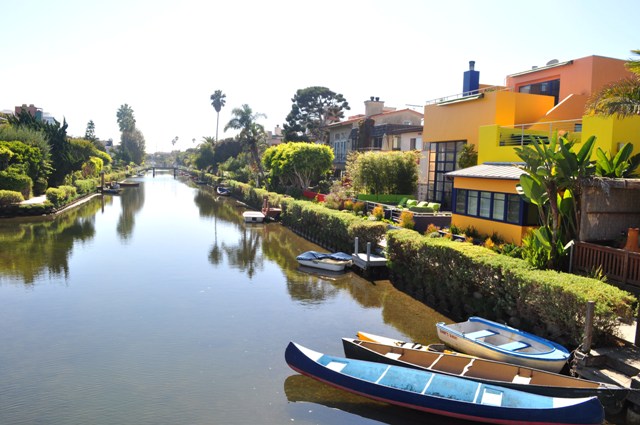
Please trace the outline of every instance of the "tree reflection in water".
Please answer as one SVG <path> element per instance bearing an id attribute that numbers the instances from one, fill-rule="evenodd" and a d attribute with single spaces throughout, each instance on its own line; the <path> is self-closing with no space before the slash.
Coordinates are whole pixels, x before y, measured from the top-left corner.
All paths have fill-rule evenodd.
<path id="1" fill-rule="evenodd" d="M 3 248 L 0 252 L 0 282 L 6 279 L 23 283 L 29 285 L 46 273 L 53 277 L 61 277 L 68 278 L 69 268 L 68 261 L 71 253 L 76 243 L 89 241 L 95 236 L 95 214 L 101 207 L 101 201 L 98 196 L 79 206 L 68 210 L 58 215 L 41 218 L 25 218 L 0 220 L 0 244 Z"/>
<path id="2" fill-rule="evenodd" d="M 131 237 L 135 223 L 135 215 L 144 207 L 145 197 L 144 184 L 141 184 L 136 187 L 125 187 L 119 196 L 121 199 L 121 206 L 122 210 L 117 223 L 116 230 L 121 239 L 125 241 Z"/>

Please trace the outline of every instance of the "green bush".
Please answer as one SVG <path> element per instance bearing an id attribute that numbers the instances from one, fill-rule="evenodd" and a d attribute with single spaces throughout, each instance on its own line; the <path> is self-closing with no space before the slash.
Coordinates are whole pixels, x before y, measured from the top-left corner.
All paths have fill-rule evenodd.
<path id="1" fill-rule="evenodd" d="M 64 190 L 57 188 L 50 187 L 46 191 L 46 197 L 48 201 L 52 203 L 55 208 L 62 206 L 66 201 L 66 194 Z"/>
<path id="2" fill-rule="evenodd" d="M 6 206 L 19 203 L 25 200 L 21 192 L 16 191 L 6 190 L 0 190 L 0 206 Z"/>
<path id="3" fill-rule="evenodd" d="M 357 236 L 359 239 L 359 249 L 364 251 L 368 242 L 370 242 L 374 248 L 380 242 L 386 233 L 388 228 L 387 224 L 377 221 L 368 221 L 358 220 L 350 224 L 348 228 L 349 236 L 350 241 L 354 242 Z"/>
<path id="4" fill-rule="evenodd" d="M 86 179 L 84 180 L 76 180 L 74 184 L 79 194 L 82 195 L 96 192 L 97 188 L 97 181 L 94 179 Z"/>
<path id="5" fill-rule="evenodd" d="M 75 187 L 66 185 L 62 185 L 57 188 L 48 188 L 46 192 L 46 196 L 48 201 L 50 201 L 55 208 L 59 208 L 73 200 L 77 196 L 77 192 Z"/>
<path id="6" fill-rule="evenodd" d="M 304 234 L 312 235 L 317 239 L 320 244 L 335 250 L 348 252 L 352 249 L 353 241 L 349 235 L 349 228 L 352 223 L 362 221 L 362 219 L 352 214 L 346 214 L 339 211 L 330 209 L 310 201 L 296 200 L 290 198 L 282 199 L 282 210 L 281 219 L 283 224 L 295 230 Z"/>
<path id="7" fill-rule="evenodd" d="M 572 346 L 577 346 L 581 341 L 584 328 L 587 301 L 592 300 L 596 302 L 594 330 L 594 342 L 601 342 L 617 328 L 617 317 L 631 319 L 635 298 L 628 293 L 610 285 L 585 277 L 551 271 L 536 270 L 523 260 L 500 255 L 485 248 L 467 243 L 455 243 L 445 238 L 429 238 L 408 230 L 395 230 L 387 233 L 387 246 L 392 280 L 397 287 L 415 298 L 446 312 L 456 320 L 466 320 L 469 316 L 476 315 L 517 325 L 520 329 Z"/>
<path id="8" fill-rule="evenodd" d="M 0 171 L 0 189 L 19 192 L 28 200 L 32 192 L 32 188 L 33 184 L 32 179 L 23 173 L 20 173 L 14 170 L 8 169 L 9 170 Z"/>

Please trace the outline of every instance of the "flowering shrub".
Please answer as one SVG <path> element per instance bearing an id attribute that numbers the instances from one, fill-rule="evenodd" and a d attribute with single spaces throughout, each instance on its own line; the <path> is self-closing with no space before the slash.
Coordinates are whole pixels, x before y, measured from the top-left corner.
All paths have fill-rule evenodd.
<path id="1" fill-rule="evenodd" d="M 375 217 L 379 221 L 384 219 L 385 215 L 384 209 L 381 205 L 377 205 L 372 211 L 371 215 Z"/>

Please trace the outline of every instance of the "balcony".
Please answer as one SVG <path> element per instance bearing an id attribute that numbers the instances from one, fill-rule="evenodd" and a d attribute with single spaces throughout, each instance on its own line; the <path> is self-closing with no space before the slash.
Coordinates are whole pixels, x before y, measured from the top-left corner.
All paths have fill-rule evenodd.
<path id="1" fill-rule="evenodd" d="M 534 139 L 545 144 L 557 133 L 577 143 L 581 143 L 582 120 L 571 120 L 533 123 L 510 126 L 489 125 L 480 127 L 478 143 L 478 163 L 489 162 L 521 162 L 513 147 L 521 147 L 532 144 Z"/>
<path id="2" fill-rule="evenodd" d="M 574 120 L 570 120 L 514 125 L 516 126 L 500 127 L 499 146 L 523 146 L 532 144 L 534 139 L 544 143 L 549 143 L 550 138 L 555 134 L 567 137 L 572 140 L 578 143 L 581 141 L 582 122 L 581 118 Z"/>

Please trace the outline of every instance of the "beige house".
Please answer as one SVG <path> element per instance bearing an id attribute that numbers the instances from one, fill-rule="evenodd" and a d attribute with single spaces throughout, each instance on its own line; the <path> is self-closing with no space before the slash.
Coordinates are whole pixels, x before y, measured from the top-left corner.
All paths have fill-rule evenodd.
<path id="1" fill-rule="evenodd" d="M 372 97 L 365 102 L 365 113 L 351 116 L 346 120 L 334 123 L 329 125 L 329 141 L 335 155 L 334 164 L 337 175 L 344 171 L 348 154 L 352 151 L 380 150 L 381 151 L 422 149 L 422 124 L 423 114 L 408 108 L 399 110 L 395 108 L 384 106 L 384 101 L 380 101 L 378 97 Z M 359 137 L 359 130 L 366 127 L 367 137 Z"/>

